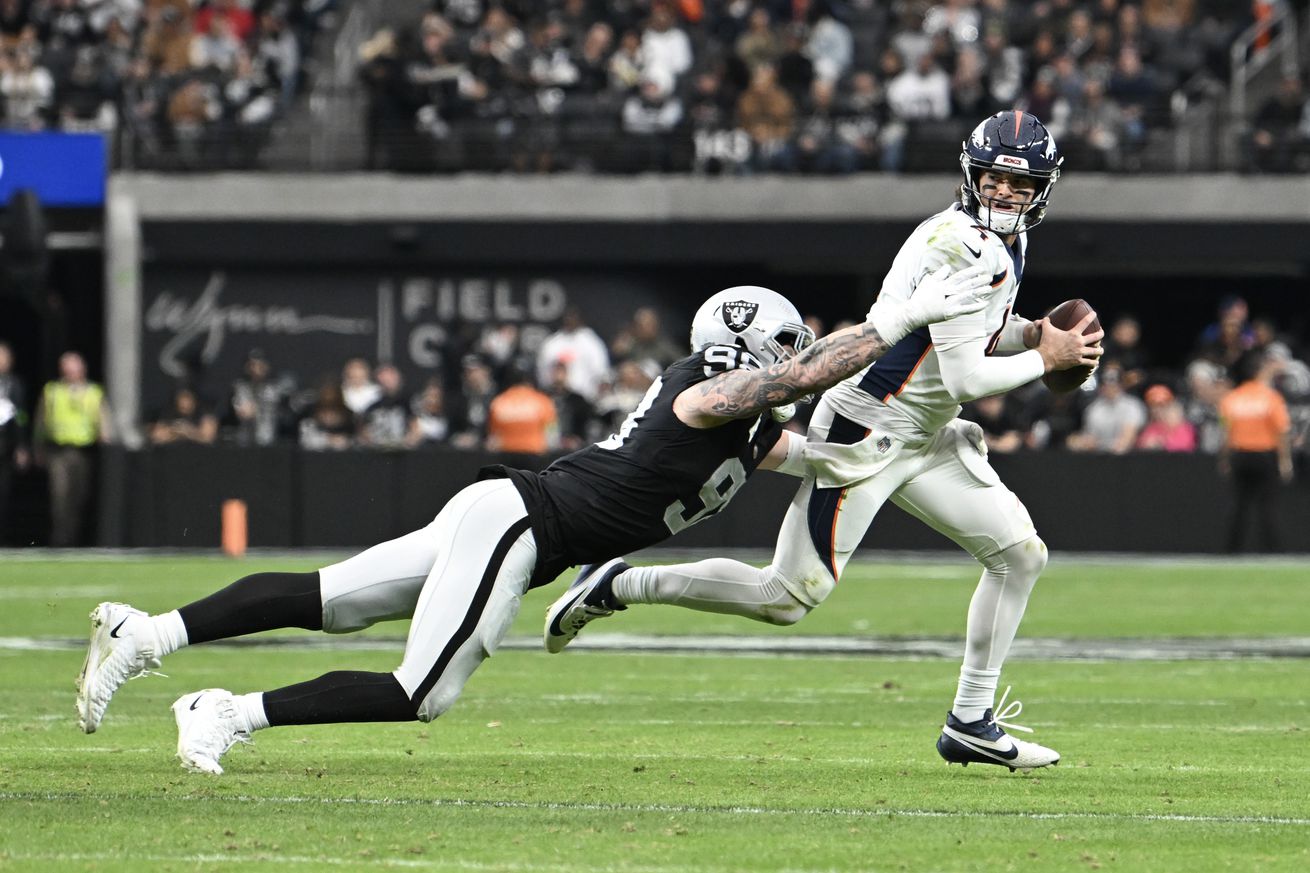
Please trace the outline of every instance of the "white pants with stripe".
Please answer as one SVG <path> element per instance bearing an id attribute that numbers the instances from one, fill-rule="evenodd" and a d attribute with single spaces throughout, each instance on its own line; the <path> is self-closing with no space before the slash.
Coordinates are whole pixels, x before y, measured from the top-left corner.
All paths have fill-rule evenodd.
<path id="1" fill-rule="evenodd" d="M 783 522 L 773 564 L 790 593 L 811 608 L 826 598 L 880 509 L 889 500 L 958 544 L 984 564 L 993 556 L 1037 535 L 1024 504 L 1003 483 L 987 461 L 985 446 L 975 425 L 957 419 L 921 443 L 910 446 L 898 436 L 863 427 L 835 416 L 833 409 L 821 400 L 811 423 L 805 454 L 808 472 Z"/>
<path id="2" fill-rule="evenodd" d="M 535 566 L 537 550 L 522 498 L 508 479 L 478 482 L 458 492 L 428 526 L 320 570 L 324 631 L 331 633 L 349 633 L 382 621 L 413 616 L 403 659 L 394 674 L 411 699 L 421 720 L 431 721 L 453 705 L 471 674 L 494 651 L 512 623 Z"/>

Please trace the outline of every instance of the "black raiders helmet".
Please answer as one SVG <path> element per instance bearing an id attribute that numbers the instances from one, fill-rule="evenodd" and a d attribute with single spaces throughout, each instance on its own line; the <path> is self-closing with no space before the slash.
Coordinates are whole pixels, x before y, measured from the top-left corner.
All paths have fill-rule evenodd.
<path id="1" fill-rule="evenodd" d="M 1002 234 L 1020 233 L 1035 227 L 1044 217 L 1052 188 L 1060 176 L 1063 160 L 1052 136 L 1043 124 L 1032 114 L 1017 110 L 998 112 L 981 122 L 963 143 L 960 161 L 965 180 L 960 190 L 960 201 L 965 211 L 989 229 Z M 1036 188 L 1034 199 L 1014 212 L 992 211 L 979 191 L 979 178 L 987 170 L 1031 178 Z"/>

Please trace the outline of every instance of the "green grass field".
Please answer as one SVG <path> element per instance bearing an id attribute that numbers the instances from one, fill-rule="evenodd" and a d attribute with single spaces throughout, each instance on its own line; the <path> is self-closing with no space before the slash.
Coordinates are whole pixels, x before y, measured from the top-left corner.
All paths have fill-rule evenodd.
<path id="1" fill-rule="evenodd" d="M 1155 661 L 1010 659 L 1004 680 L 1026 704 L 1022 722 L 1065 756 L 1059 768 L 1019 775 L 994 767 L 947 768 L 932 749 L 959 667 L 950 659 L 573 652 L 502 651 L 478 672 L 453 712 L 433 724 L 278 728 L 229 753 L 219 779 L 186 774 L 176 765 L 170 702 L 186 691 L 220 684 L 237 692 L 273 687 L 337 668 L 389 670 L 398 659 L 403 623 L 373 628 L 366 647 L 196 647 L 166 660 L 167 677 L 134 681 L 119 692 L 99 733 L 86 737 L 75 729 L 72 685 L 90 607 L 111 596 L 153 611 L 171 608 L 251 571 L 313 568 L 315 559 L 154 558 L 30 561 L 8 555 L 0 572 L 0 870 L 386 869 L 670 873 L 677 871 L 978 870 L 1268 871 L 1310 868 L 1310 663 L 1290 658 Z M 1056 555 L 1035 594 L 1021 635 L 1060 639 L 1310 637 L 1310 564 L 1133 564 L 1072 560 Z M 967 562 L 889 564 L 853 564 L 834 597 L 799 626 L 783 629 L 669 609 L 635 608 L 595 629 L 649 635 L 732 634 L 760 638 L 829 635 L 958 637 L 977 572 Z M 558 585 L 529 595 L 513 634 L 532 638 Z M 288 631 L 282 637 L 321 640 L 322 636 Z"/>

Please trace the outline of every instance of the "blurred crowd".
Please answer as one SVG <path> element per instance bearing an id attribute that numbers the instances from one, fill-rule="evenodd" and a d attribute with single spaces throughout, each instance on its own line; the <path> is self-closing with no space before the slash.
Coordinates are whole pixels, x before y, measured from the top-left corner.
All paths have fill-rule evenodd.
<path id="1" fill-rule="evenodd" d="M 366 124 L 369 166 L 398 169 L 675 171 L 844 173 L 859 170 L 950 170 L 964 134 L 980 119 L 1000 109 L 1021 108 L 1040 116 L 1079 169 L 1139 169 L 1153 132 L 1172 124 L 1171 106 L 1223 91 L 1233 37 L 1283 0 L 939 0 L 545 0 L 435 0 L 420 22 L 384 28 L 362 47 L 360 73 L 370 95 Z"/>
<path id="2" fill-rule="evenodd" d="M 255 167 L 275 121 L 286 111 L 300 86 L 314 37 L 332 13 L 333 0 L 49 0 L 0 0 L 0 125 L 20 131 L 56 130 L 106 133 L 136 166 L 203 169 Z"/>
<path id="3" fill-rule="evenodd" d="M 228 443 L 253 446 L 292 442 L 309 451 L 404 450 L 435 446 L 537 457 L 576 449 L 616 433 L 666 366 L 688 354 L 685 339 L 670 337 L 653 309 L 641 308 L 613 337 L 602 338 L 574 308 L 543 341 L 513 325 L 493 325 L 464 332 L 448 346 L 447 364 L 410 386 L 398 366 L 355 358 L 311 385 L 300 385 L 290 371 L 258 349 L 249 349 L 239 375 L 224 386 L 219 372 L 178 384 L 167 402 L 148 416 L 143 432 L 150 445 Z M 1278 549 L 1274 511 L 1276 486 L 1293 478 L 1293 453 L 1310 453 L 1310 372 L 1301 338 L 1283 335 L 1271 319 L 1253 318 L 1244 299 L 1224 299 L 1214 322 L 1200 334 L 1185 365 L 1156 359 L 1137 319 L 1123 314 L 1109 322 L 1104 361 L 1082 390 L 1056 395 L 1039 383 L 967 404 L 963 415 L 982 426 L 990 452 L 999 454 L 1043 450 L 1124 454 L 1131 452 L 1210 453 L 1235 487 L 1237 509 L 1233 529 L 1245 529 L 1247 514 L 1256 517 L 1266 550 Z M 13 475 L 36 463 L 49 471 L 54 545 L 79 543 L 94 486 L 96 446 L 115 439 L 104 391 L 87 377 L 85 362 L 75 351 L 60 356 L 58 377 L 32 396 L 15 374 L 11 349 L 0 341 L 0 533 Z M 802 430 L 814 405 L 805 403 L 790 427 Z M 821 336 L 826 326 L 812 316 L 805 321 Z"/>
<path id="4" fill-rule="evenodd" d="M 573 308 L 545 341 L 527 348 L 515 325 L 490 326 L 450 344 L 447 367 L 418 385 L 408 386 L 396 365 L 351 359 L 336 373 L 305 389 L 256 349 L 247 356 L 243 372 L 218 403 L 205 398 L 206 390 L 181 385 L 169 406 L 155 414 L 149 435 L 152 442 L 231 440 L 245 445 L 294 440 L 307 449 L 379 448 L 396 449 L 438 444 L 460 448 L 535 454 L 571 450 L 613 434 L 667 365 L 687 354 L 685 342 L 666 334 L 654 309 L 643 308 L 608 342 Z M 1222 302 L 1215 321 L 1199 337 L 1186 363 L 1155 360 L 1138 319 L 1124 314 L 1108 323 L 1104 362 L 1082 390 L 1056 395 L 1037 382 L 1008 394 L 984 398 L 968 405 L 963 415 L 983 426 L 991 452 L 1049 449 L 1120 454 L 1135 451 L 1221 453 L 1226 441 L 1224 399 L 1249 380 L 1266 382 L 1286 404 L 1290 446 L 1310 452 L 1310 373 L 1299 338 L 1281 335 L 1273 320 L 1251 317 L 1246 301 L 1234 296 Z M 826 325 L 812 316 L 806 320 L 821 337 Z M 810 407 L 804 407 L 793 426 L 803 429 Z"/>
<path id="5" fill-rule="evenodd" d="M 1222 301 L 1215 321 L 1201 333 L 1185 366 L 1154 360 L 1138 319 L 1126 314 L 1108 323 L 1103 363 L 1081 391 L 1055 395 L 1037 382 L 1011 393 L 981 399 L 967 406 L 963 415 L 983 426 L 990 451 L 1002 453 L 1047 448 L 1119 454 L 1142 451 L 1223 453 L 1228 437 L 1224 422 L 1233 420 L 1232 410 L 1225 413 L 1224 402 L 1241 386 L 1253 380 L 1269 386 L 1285 406 L 1289 425 L 1288 438 L 1291 449 L 1310 452 L 1310 372 L 1300 338 L 1282 335 L 1273 319 L 1251 317 L 1246 300 L 1235 296 Z"/>

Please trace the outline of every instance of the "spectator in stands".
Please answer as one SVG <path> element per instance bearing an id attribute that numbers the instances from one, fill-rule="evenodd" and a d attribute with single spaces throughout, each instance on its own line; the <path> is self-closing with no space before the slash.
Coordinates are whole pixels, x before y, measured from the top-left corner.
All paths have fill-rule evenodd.
<path id="1" fill-rule="evenodd" d="M 880 151 L 880 135 L 885 114 L 884 96 L 876 78 L 871 72 L 857 72 L 851 77 L 850 92 L 845 101 L 845 107 L 839 127 L 842 136 L 855 150 L 859 157 L 859 169 L 871 170 L 876 168 Z"/>
<path id="2" fill-rule="evenodd" d="M 653 381 L 634 361 L 624 361 L 617 369 L 616 380 L 602 395 L 596 403 L 595 410 L 601 424 L 601 432 L 607 434 L 617 433 L 623 421 L 640 403 Z"/>
<path id="3" fill-rule="evenodd" d="M 588 30 L 573 58 L 573 63 L 578 72 L 578 88 L 581 93 L 592 95 L 600 94 L 608 89 L 610 82 L 609 63 L 614 37 L 613 27 L 603 21 L 596 21 Z"/>
<path id="4" fill-rule="evenodd" d="M 1119 106 L 1105 96 L 1105 85 L 1098 79 L 1090 78 L 1084 83 L 1081 103 L 1076 101 L 1069 122 L 1069 129 L 1075 141 L 1071 144 L 1089 168 L 1096 170 L 1116 170 L 1120 164 L 1120 147 L 1123 129 L 1123 113 Z"/>
<path id="5" fill-rule="evenodd" d="M 1024 58 L 1022 49 L 1009 43 L 1004 27 L 994 21 L 984 31 L 983 49 L 987 88 L 994 105 L 1001 106 L 1011 106 L 1019 98 L 1023 84 Z"/>
<path id="6" fill-rule="evenodd" d="M 1120 315 L 1112 324 L 1104 343 L 1105 352 L 1104 360 L 1113 361 L 1121 367 L 1123 376 L 1123 387 L 1130 391 L 1137 391 L 1148 377 L 1151 364 L 1149 352 L 1141 343 L 1141 328 L 1139 320 L 1131 315 Z"/>
<path id="7" fill-rule="evenodd" d="M 968 45 L 961 48 L 956 58 L 955 69 L 951 77 L 950 91 L 952 114 L 957 117 L 981 117 L 987 114 L 991 106 L 991 101 L 983 78 L 985 71 L 981 52 L 974 45 Z"/>
<path id="8" fill-rule="evenodd" d="M 779 84 L 798 105 L 809 97 L 815 77 L 815 69 L 813 61 L 805 54 L 807 33 L 803 25 L 791 25 L 784 30 L 783 50 L 776 63 Z"/>
<path id="9" fill-rule="evenodd" d="M 815 76 L 834 85 L 852 67 L 854 50 L 852 33 L 846 24 L 833 15 L 829 3 L 816 1 L 811 8 L 809 36 L 804 53 L 813 61 Z"/>
<path id="10" fill-rule="evenodd" d="M 1025 446 L 1032 449 L 1067 449 L 1070 440 L 1082 432 L 1085 401 L 1085 392 L 1080 390 L 1066 393 L 1053 393 L 1036 383 L 1028 390 L 1018 419 L 1027 426 Z"/>
<path id="11" fill-rule="evenodd" d="M 315 451 L 348 449 L 354 445 L 357 429 L 356 415 L 346 404 L 340 384 L 331 379 L 326 379 L 320 384 L 315 401 L 308 414 L 299 423 L 299 443 L 302 448 Z"/>
<path id="12" fill-rule="evenodd" d="M 243 6 L 236 0 L 210 0 L 210 2 L 200 8 L 195 17 L 195 31 L 199 34 L 212 33 L 212 23 L 220 20 L 237 41 L 245 42 L 254 30 L 255 22 L 252 12 Z"/>
<path id="13" fill-rule="evenodd" d="M 498 391 L 491 369 L 485 360 L 476 355 L 467 355 L 462 362 L 461 389 L 459 397 L 463 407 L 452 415 L 452 419 L 458 423 L 452 441 L 456 447 L 470 449 L 482 447 L 486 439 L 490 405 Z"/>
<path id="14" fill-rule="evenodd" d="M 1140 151 L 1146 144 L 1150 114 L 1158 109 L 1161 96 L 1161 89 L 1156 77 L 1144 64 L 1138 46 L 1126 45 L 1119 50 L 1116 65 L 1107 87 L 1107 94 L 1115 100 L 1121 109 L 1122 129 L 1125 168 L 1134 169 L 1140 158 Z"/>
<path id="15" fill-rule="evenodd" d="M 685 355 L 685 348 L 674 342 L 663 334 L 658 313 L 652 307 L 640 307 L 634 312 L 631 322 L 621 329 L 610 345 L 613 361 L 634 361 L 653 379 L 671 364 Z"/>
<path id="16" fill-rule="evenodd" d="M 623 106 L 621 118 L 625 139 L 622 169 L 629 172 L 639 172 L 674 169 L 676 154 L 673 148 L 673 135 L 683 121 L 683 104 L 673 92 L 671 81 L 662 81 L 656 72 L 644 73 L 636 93 L 628 97 Z"/>
<path id="17" fill-rule="evenodd" d="M 257 65 L 277 88 L 282 109 L 289 107 L 297 89 L 300 71 L 300 45 L 279 6 L 271 6 L 264 11 L 259 20 L 259 25 L 253 39 L 255 56 Z"/>
<path id="18" fill-rule="evenodd" d="M 640 34 L 635 31 L 625 31 L 621 36 L 618 49 L 612 55 L 608 65 L 610 89 L 618 93 L 624 93 L 637 87 L 642 77 L 645 66 L 645 58 Z"/>
<path id="19" fill-rule="evenodd" d="M 1195 430 L 1199 450 L 1209 454 L 1217 454 L 1221 449 L 1225 438 L 1219 415 L 1219 402 L 1232 386 L 1224 377 L 1224 369 L 1212 362 L 1204 359 L 1198 359 L 1191 362 L 1186 369 L 1186 397 L 1184 403 L 1184 414 Z"/>
<path id="20" fill-rule="evenodd" d="M 1305 98 L 1300 79 L 1296 74 L 1282 77 L 1277 93 L 1266 101 L 1256 113 L 1251 136 L 1251 165 L 1256 170 L 1274 173 L 1298 172 L 1305 170 L 1304 159 L 1310 156 L 1310 133 L 1305 124 L 1310 118 L 1310 103 Z"/>
<path id="21" fill-rule="evenodd" d="M 1231 294 L 1220 301 L 1217 321 L 1205 328 L 1200 337 L 1198 350 L 1200 355 L 1226 368 L 1231 368 L 1254 345 L 1255 337 L 1248 320 L 1249 310 L 1246 301 L 1240 297 Z"/>
<path id="22" fill-rule="evenodd" d="M 61 355 L 59 361 L 60 378 L 45 385 L 37 408 L 35 430 L 41 461 L 48 467 L 52 521 L 50 544 L 56 547 L 82 546 L 84 522 L 95 495 L 96 448 L 111 439 L 111 417 L 102 386 L 88 380 L 84 359 L 76 352 L 69 351 Z"/>
<path id="23" fill-rule="evenodd" d="M 914 64 L 891 80 L 887 86 L 887 100 L 892 121 L 883 133 L 883 169 L 898 171 L 903 165 L 906 142 L 910 134 L 910 127 L 919 123 L 945 120 L 950 115 L 950 79 L 930 53 L 923 53 Z"/>
<path id="24" fill-rule="evenodd" d="M 553 447 L 557 434 L 556 408 L 550 397 L 535 388 L 527 372 L 513 369 L 507 376 L 507 388 L 491 402 L 487 425 L 487 451 L 541 456 Z"/>
<path id="25" fill-rule="evenodd" d="M 13 371 L 13 353 L 8 343 L 0 341 L 0 545 L 9 542 L 8 519 L 9 500 L 13 473 L 26 468 L 31 458 L 27 443 L 27 399 L 23 382 Z"/>
<path id="26" fill-rule="evenodd" d="M 230 71 L 235 66 L 238 53 L 242 50 L 242 40 L 238 37 L 233 19 L 229 16 L 214 15 L 208 18 L 204 30 L 197 33 L 191 40 L 190 55 L 190 65 L 194 68 L 220 74 Z"/>
<path id="27" fill-rule="evenodd" d="M 826 174 L 849 174 L 859 167 L 860 154 L 844 134 L 842 127 L 841 107 L 835 102 L 836 86 L 829 80 L 819 78 L 814 81 L 808 106 L 798 125 L 798 134 L 793 145 L 792 161 L 802 172 Z"/>
<path id="28" fill-rule="evenodd" d="M 752 69 L 762 64 L 774 65 L 782 57 L 784 50 L 783 42 L 773 27 L 772 17 L 767 7 L 757 4 L 750 12 L 746 31 L 736 40 L 735 53 L 740 60 Z M 795 31 L 790 32 L 795 36 Z"/>
<path id="29" fill-rule="evenodd" d="M 1123 454 L 1134 448 L 1139 433 L 1147 418 L 1145 406 L 1141 400 L 1125 391 L 1122 382 L 1122 369 L 1110 361 L 1098 369 L 1097 397 L 1089 404 L 1085 412 L 1082 430 L 1068 439 L 1068 447 L 1076 451 L 1103 452 Z"/>
<path id="30" fill-rule="evenodd" d="M 410 404 L 403 394 L 403 378 L 398 368 L 391 364 L 382 364 L 376 368 L 375 377 L 381 395 L 360 414 L 360 444 L 391 450 L 405 445 L 410 435 Z"/>
<path id="31" fill-rule="evenodd" d="M 795 124 L 796 108 L 791 98 L 777 82 L 776 68 L 762 63 L 752 71 L 750 87 L 740 96 L 737 106 L 737 123 L 751 138 L 754 151 L 752 163 L 757 170 L 787 169 L 790 156 L 788 145 Z"/>
<path id="32" fill-rule="evenodd" d="M 410 407 L 409 429 L 406 439 L 406 445 L 411 447 L 446 443 L 457 429 L 457 423 L 453 421 L 446 407 L 444 390 L 439 379 L 433 378 L 427 381 L 422 390 L 414 397 Z"/>
<path id="33" fill-rule="evenodd" d="M 923 22 L 923 31 L 931 36 L 941 33 L 947 34 L 953 43 L 959 46 L 970 44 L 978 40 L 982 21 L 981 14 L 972 0 L 947 0 L 928 9 Z"/>
<path id="34" fill-rule="evenodd" d="M 1251 351 L 1235 367 L 1241 383 L 1220 401 L 1220 413 L 1225 432 L 1225 442 L 1219 458 L 1219 471 L 1233 482 L 1235 503 L 1229 530 L 1228 551 L 1241 552 L 1245 542 L 1249 516 L 1256 515 L 1262 552 L 1276 552 L 1281 546 L 1277 515 L 1278 481 L 1292 482 L 1293 472 L 1290 438 L 1291 425 L 1285 401 L 1272 385 L 1282 366 L 1280 361 L 1259 351 Z"/>
<path id="35" fill-rule="evenodd" d="M 275 442 L 286 428 L 286 423 L 289 412 L 288 402 L 295 388 L 293 380 L 288 375 L 274 376 L 269 362 L 261 349 L 250 349 L 243 365 L 243 376 L 233 383 L 227 406 L 226 420 L 233 430 L 233 439 L 240 445 L 269 445 Z"/>
<path id="36" fill-rule="evenodd" d="M 1149 421 L 1138 436 L 1136 447 L 1141 450 L 1157 450 L 1169 452 L 1195 452 L 1197 447 L 1196 429 L 1186 418 L 1182 406 L 1168 387 L 1162 384 L 1155 384 L 1146 390 L 1144 397 L 1148 412 Z"/>
<path id="37" fill-rule="evenodd" d="M 1016 411 L 1006 395 L 998 394 L 978 399 L 967 405 L 961 416 L 976 423 L 982 428 L 986 445 L 989 451 L 1004 454 L 1012 453 L 1023 447 L 1025 442 L 1025 430 Z"/>
<path id="38" fill-rule="evenodd" d="M 554 364 L 563 363 L 568 367 L 568 386 L 592 403 L 596 397 L 601 383 L 608 378 L 610 363 L 606 345 L 592 328 L 586 325 L 578 308 L 574 306 L 566 310 L 559 329 L 545 340 L 538 353 L 537 362 L 538 379 L 543 384 L 548 384 Z"/>
<path id="39" fill-rule="evenodd" d="M 648 76 L 653 75 L 660 81 L 676 83 L 679 77 L 691 69 L 693 57 L 691 43 L 686 33 L 676 26 L 676 19 L 668 0 L 655 0 L 651 7 L 651 14 L 641 37 L 641 48 L 643 60 L 642 73 Z"/>
<path id="40" fill-rule="evenodd" d="M 34 50 L 24 46 L 8 49 L 0 55 L 0 93 L 4 106 L 4 123 L 6 127 L 30 131 L 41 130 L 48 126 L 54 105 L 55 83 L 50 71 L 39 64 Z"/>
<path id="41" fill-rule="evenodd" d="M 340 385 L 342 396 L 345 404 L 354 415 L 361 415 L 382 396 L 382 389 L 371 377 L 368 361 L 362 358 L 351 358 L 343 367 Z"/>
<path id="42" fill-rule="evenodd" d="M 568 369 L 562 362 L 553 367 L 550 380 L 544 390 L 554 403 L 557 423 L 557 441 L 553 447 L 565 451 L 573 451 L 592 441 L 594 413 L 590 403 L 568 387 Z"/>
<path id="43" fill-rule="evenodd" d="M 101 68 L 98 54 L 93 48 L 78 49 L 75 61 L 58 90 L 56 114 L 62 130 L 72 132 L 111 132 L 116 123 L 114 80 L 110 74 Z"/>
<path id="44" fill-rule="evenodd" d="M 187 386 L 179 386 L 175 390 L 169 404 L 160 412 L 149 431 L 150 442 L 154 445 L 164 445 L 174 443 L 212 444 L 217 436 L 218 420 L 211 410 L 203 407 L 195 391 Z"/>

